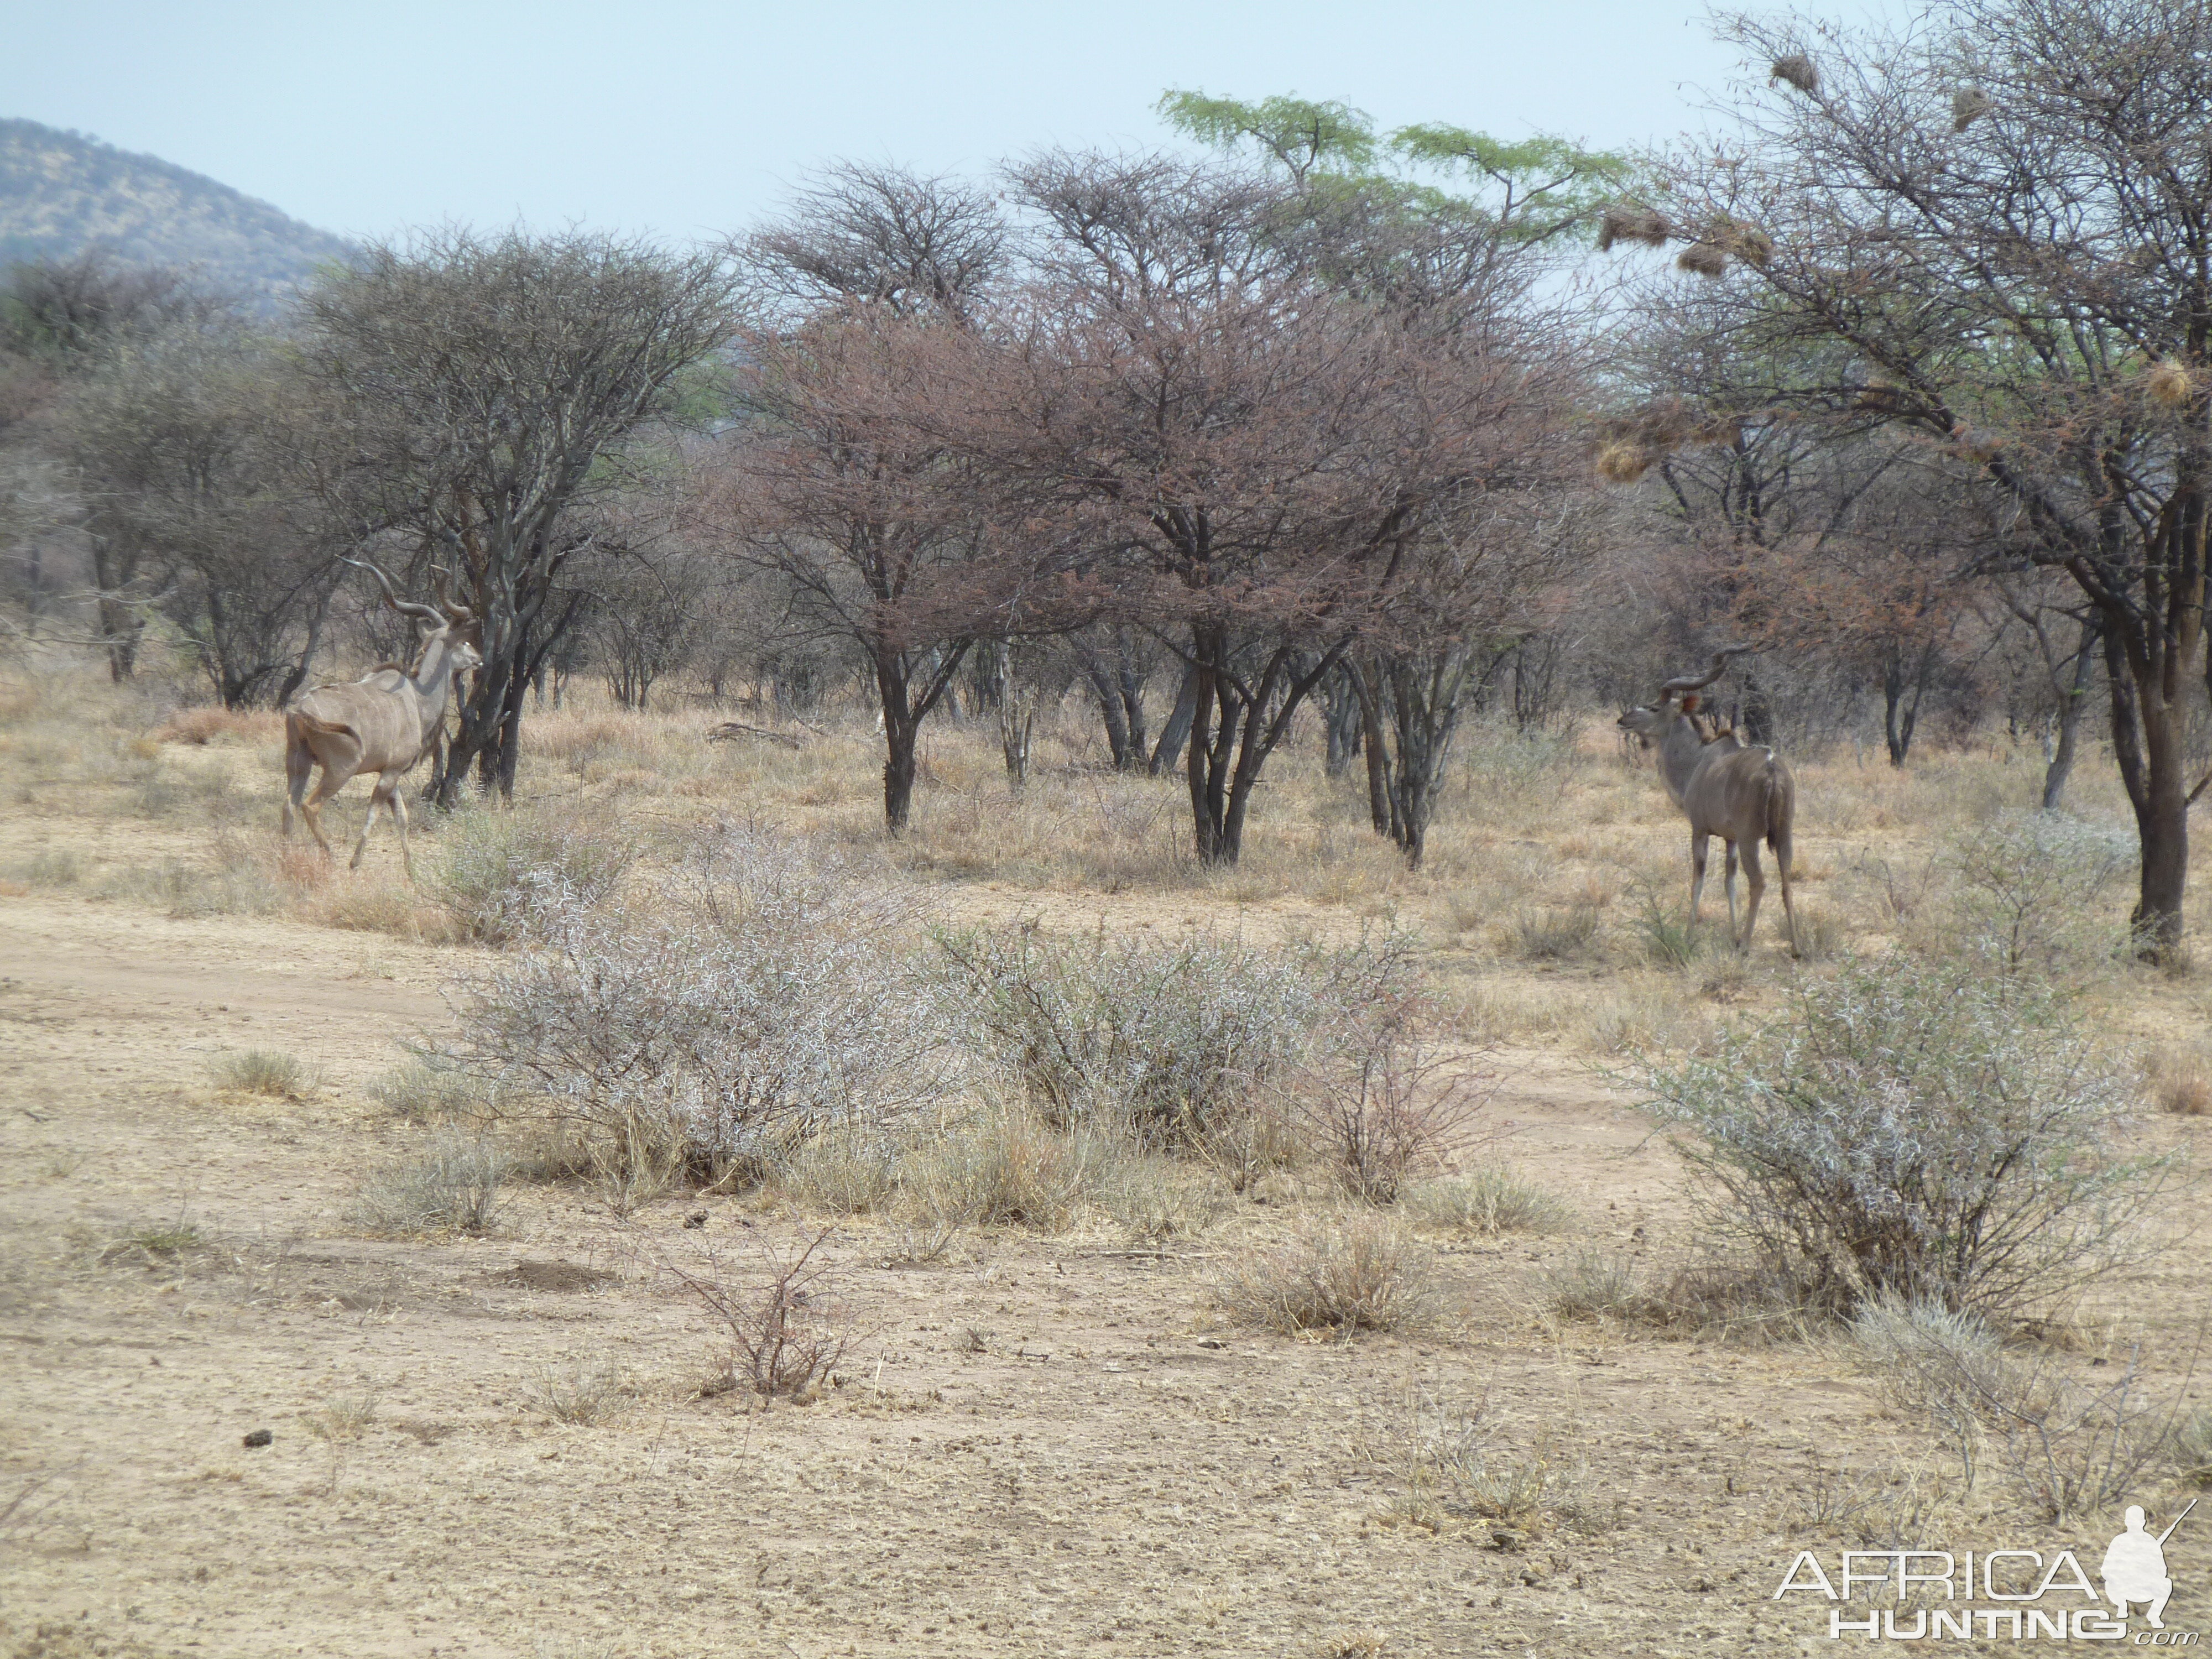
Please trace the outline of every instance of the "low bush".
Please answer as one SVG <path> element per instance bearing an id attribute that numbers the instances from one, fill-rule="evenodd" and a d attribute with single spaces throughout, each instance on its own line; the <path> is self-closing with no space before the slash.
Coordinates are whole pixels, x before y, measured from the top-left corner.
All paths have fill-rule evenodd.
<path id="1" fill-rule="evenodd" d="M 2047 1520 L 2058 1522 L 2111 1506 L 2179 1468 L 2188 1473 L 2197 1462 L 2176 1401 L 2152 1395 L 2137 1361 L 2131 1356 L 2095 1382 L 2083 1382 L 2046 1352 L 2014 1355 L 1980 1318 L 1940 1304 L 1891 1295 L 1861 1304 L 1852 1329 L 1891 1404 L 1926 1419 L 1958 1456 L 1968 1490 L 1993 1470 L 2018 1498 Z"/>
<path id="2" fill-rule="evenodd" d="M 1532 962 L 1569 962 L 1580 960 L 1591 954 L 1596 946 L 1600 928 L 1599 909 L 1585 903 L 1565 907 L 1524 909 L 1517 915 L 1513 925 L 1513 951 L 1522 960 Z"/>
<path id="3" fill-rule="evenodd" d="M 1640 902 L 1632 917 L 1630 926 L 1644 948 L 1644 954 L 1654 966 L 1669 969 L 1686 968 L 1702 953 L 1705 941 L 1701 931 L 1692 922 L 1686 909 L 1679 911 L 1667 904 L 1655 890 L 1646 887 L 1640 895 Z"/>
<path id="4" fill-rule="evenodd" d="M 1058 1129 L 1018 1105 L 994 1103 L 919 1139 L 899 1168 L 898 1176 L 909 1211 L 934 1219 L 968 1225 L 1017 1225 L 1047 1233 L 1066 1230 L 1095 1197 L 1119 1149 L 1101 1132 Z"/>
<path id="5" fill-rule="evenodd" d="M 1337 950 L 1267 951 L 1207 933 L 1172 943 L 1105 938 L 1055 939 L 1022 927 L 997 932 L 939 933 L 949 1013 L 980 1052 L 1018 1076 L 1051 1125 L 1066 1129 L 1097 1120 L 1129 1127 L 1150 1147 L 1195 1146 L 1231 1127 L 1273 1084 L 1333 1047 L 1351 1051 L 1405 1019 L 1413 994 L 1409 943 L 1395 935 Z"/>
<path id="6" fill-rule="evenodd" d="M 1576 1321 L 1632 1322 L 1650 1322 L 1657 1310 L 1656 1301 L 1641 1284 L 1635 1263 L 1625 1255 L 1585 1247 L 1540 1274 L 1552 1310 L 1560 1318 Z"/>
<path id="7" fill-rule="evenodd" d="M 459 813 L 441 830 L 424 886 L 450 912 L 464 937 L 491 945 L 507 945 L 529 937 L 552 918 L 571 919 L 611 896 L 635 859 L 628 843 L 562 820 L 486 810 Z"/>
<path id="8" fill-rule="evenodd" d="M 1104 1170 L 1096 1184 L 1095 1202 L 1139 1241 L 1158 1241 L 1200 1234 L 1223 1218 L 1233 1206 L 1232 1198 L 1215 1176 L 1183 1162 L 1139 1151 L 1130 1151 Z"/>
<path id="9" fill-rule="evenodd" d="M 540 912 L 538 947 L 461 980 L 458 1040 L 446 1057 L 487 1085 L 516 1091 L 529 1111 L 567 1123 L 585 1154 L 607 1172 L 641 1162 L 710 1176 L 769 1174 L 807 1137 L 843 1121 L 880 1124 L 937 1100 L 943 1092 L 945 1049 L 928 994 L 898 945 L 907 901 L 861 872 L 825 865 L 765 837 L 731 830 L 714 835 L 685 866 L 626 910 L 568 899 Z"/>
<path id="10" fill-rule="evenodd" d="M 2212 1054 L 2200 1045 L 2164 1047 L 2153 1052 L 2145 1066 L 2146 1081 L 2154 1101 L 2160 1110 L 2179 1115 L 2193 1116 L 2212 1114 Z"/>
<path id="11" fill-rule="evenodd" d="M 2055 993 L 2029 977 L 1984 977 L 1889 961 L 1847 966 L 1831 978 L 1796 990 L 1785 1013 L 1723 1033 L 1712 1054 L 1650 1072 L 1653 1110 L 1680 1130 L 1675 1145 L 1694 1175 L 1710 1233 L 1793 1275 L 1807 1304 L 1843 1313 L 1884 1292 L 1996 1317 L 2063 1294 L 2151 1247 L 2143 1229 L 2179 1155 L 2124 1157 L 2116 1143 L 2133 1091 L 2080 1030 Z"/>
<path id="12" fill-rule="evenodd" d="M 806 1208 L 842 1215 L 866 1214 L 890 1207 L 899 1187 L 899 1163 L 906 1149 L 880 1128 L 864 1123 L 848 1121 L 832 1126 L 798 1144 L 777 1164 L 773 1173 L 775 1186 L 787 1198 Z"/>
<path id="13" fill-rule="evenodd" d="M 827 1229 L 787 1248 L 765 1249 L 766 1283 L 750 1285 L 712 1250 L 696 1265 L 663 1262 L 667 1274 L 720 1326 L 727 1341 L 722 1369 L 706 1392 L 749 1391 L 766 1402 L 779 1398 L 803 1401 L 830 1379 L 854 1336 L 853 1317 L 830 1293 L 828 1264 L 816 1255 L 831 1234 Z"/>
<path id="14" fill-rule="evenodd" d="M 1322 1155 L 1337 1185 L 1350 1196 L 1371 1203 L 1393 1204 L 1410 1182 L 1441 1170 L 1473 1133 L 1473 1120 L 1489 1099 L 1490 1079 L 1468 1073 L 1459 1059 L 1436 1055 L 1409 1039 L 1391 1036 L 1377 1041 L 1363 1052 L 1300 1070 L 1285 1092 L 1284 1111 Z"/>
<path id="15" fill-rule="evenodd" d="M 363 1091 L 368 1097 L 408 1121 L 426 1125 L 456 1118 L 497 1115 L 507 1103 L 500 1091 L 450 1061 L 428 1055 L 411 1060 L 369 1081 Z"/>
<path id="16" fill-rule="evenodd" d="M 2054 811 L 2011 811 L 1974 826 L 1954 842 L 1945 860 L 1958 885 L 1938 951 L 1962 948 L 1996 973 L 2056 975 L 2081 970 L 2111 960 L 2128 943 L 2125 919 L 2107 895 L 2131 872 L 2136 856 L 2135 836 L 2116 826 L 2094 824 Z"/>
<path id="17" fill-rule="evenodd" d="M 1483 1530 L 1492 1547 L 1510 1553 L 1555 1529 L 1599 1532 L 1617 1522 L 1618 1510 L 1607 1511 L 1589 1496 L 1587 1463 L 1559 1437 L 1547 1434 L 1525 1452 L 1501 1445 L 1489 1412 L 1419 1399 L 1410 1405 L 1406 1419 L 1387 1440 L 1362 1446 L 1367 1459 L 1396 1488 L 1389 1508 L 1396 1516 L 1435 1533 L 1455 1524 Z"/>
<path id="18" fill-rule="evenodd" d="M 608 1422 L 622 1413 L 632 1402 L 632 1394 L 617 1368 L 602 1358 L 584 1357 L 541 1366 L 528 1391 L 535 1404 L 555 1421 L 574 1425 L 594 1425 Z"/>

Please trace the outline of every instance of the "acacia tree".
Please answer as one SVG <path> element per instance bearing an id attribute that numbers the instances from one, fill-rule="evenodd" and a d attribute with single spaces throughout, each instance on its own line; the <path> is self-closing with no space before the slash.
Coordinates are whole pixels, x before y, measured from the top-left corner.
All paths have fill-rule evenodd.
<path id="1" fill-rule="evenodd" d="M 1990 559 L 2062 569 L 2098 614 L 2109 662 L 2114 750 L 2137 823 L 2142 861 L 2134 922 L 2146 955 L 2167 951 L 2180 939 L 2187 855 L 2189 678 L 2203 670 L 2208 460 L 2207 349 L 2212 349 L 2212 15 L 2193 0 L 1946 0 L 1903 35 L 1849 33 L 1796 18 L 1732 18 L 1727 31 L 1777 76 L 1736 104 L 1742 137 L 1674 163 L 1654 233 L 1690 241 L 1682 260 L 1763 289 L 1762 325 L 1771 339 L 1837 345 L 1831 371 L 1778 387 L 1802 410 L 1919 432 L 1990 495 L 2008 533 Z"/>
<path id="2" fill-rule="evenodd" d="M 218 698 L 229 708 L 288 698 L 306 678 L 342 568 L 296 463 L 301 417 L 270 343 L 239 326 L 209 324 L 125 343 L 68 398 L 58 426 L 82 498 L 86 526 L 117 564 L 146 574 L 155 603 L 191 646 Z M 130 630 L 105 629 L 112 658 L 128 663 L 137 623 Z"/>
<path id="3" fill-rule="evenodd" d="M 1506 368 L 1330 281 L 1292 225 L 1300 205 L 1295 185 L 1168 159 L 1051 155 L 1014 171 L 1015 196 L 1036 222 L 1036 277 L 1005 324 L 1000 428 L 988 435 L 996 466 L 1050 497 L 1066 514 L 1066 536 L 1114 591 L 1117 614 L 1143 621 L 1194 670 L 1187 769 L 1197 855 L 1206 863 L 1234 863 L 1261 771 L 1305 698 L 1330 674 L 1398 577 L 1432 511 L 1481 469 Z"/>
<path id="4" fill-rule="evenodd" d="M 118 356 L 158 337 L 186 339 L 197 330 L 222 326 L 228 310 L 220 297 L 199 289 L 173 267 L 131 267 L 91 250 L 71 260 L 36 260 L 11 267 L 0 293 L 0 438 L 18 428 L 36 441 L 59 395 L 74 389 L 82 403 L 88 381 L 115 375 Z M 169 571 L 156 545 L 106 510 L 117 501 L 104 475 L 106 454 L 80 443 L 81 426 L 65 416 L 52 436 L 74 481 L 92 568 L 95 619 L 112 679 L 120 682 L 134 673 L 139 643 Z M 41 584 L 35 571 L 30 584 L 34 600 Z M 136 445 L 145 437 L 142 428 L 126 441 Z M 111 406 L 109 418 L 125 413 Z"/>
<path id="5" fill-rule="evenodd" d="M 356 267 L 326 276 L 302 301 L 300 368 L 323 398 L 326 425 L 317 458 L 322 489 L 356 538 L 393 537 L 455 572 L 459 599 L 483 619 L 484 665 L 464 695 L 459 725 L 431 793 L 449 805 L 472 763 L 483 788 L 512 796 L 526 686 L 583 611 L 583 591 L 562 580 L 567 565 L 592 544 L 578 509 L 623 489 L 640 434 L 684 412 L 684 379 L 727 341 L 734 326 L 737 276 L 717 254 L 672 255 L 648 243 L 576 232 L 546 237 L 449 230 L 368 250 Z"/>
<path id="6" fill-rule="evenodd" d="M 1419 864 L 1462 709 L 1528 634 L 1535 583 L 1572 544 L 1564 508 L 1579 458 L 1568 416 L 1584 390 L 1556 306 L 1536 302 L 1540 278 L 1559 275 L 1553 254 L 1632 174 L 1625 159 L 1544 136 L 1510 143 L 1461 127 L 1431 123 L 1381 134 L 1363 111 L 1282 96 L 1252 103 L 1171 91 L 1158 106 L 1171 126 L 1223 149 L 1255 151 L 1291 191 L 1272 230 L 1328 288 L 1407 334 L 1434 362 L 1453 364 L 1482 395 L 1461 411 L 1473 441 L 1464 472 L 1405 520 L 1398 533 L 1407 558 L 1403 578 L 1334 676 L 1328 722 L 1332 772 L 1355 741 L 1365 752 L 1372 822 Z"/>
<path id="7" fill-rule="evenodd" d="M 752 421 L 731 433 L 706 471 L 706 501 L 721 543 L 738 556 L 781 574 L 791 594 L 794 623 L 817 635 L 849 638 L 866 656 L 883 716 L 885 826 L 898 834 L 909 820 L 921 724 L 944 698 L 975 640 L 1018 631 L 1026 583 L 986 504 L 992 488 L 955 436 L 969 398 L 987 380 L 990 347 L 970 325 L 993 281 L 1006 270 L 1007 229 L 987 191 L 893 168 L 846 165 L 832 168 L 803 191 L 783 222 L 746 243 L 742 259 L 762 313 L 744 336 L 740 398 Z"/>

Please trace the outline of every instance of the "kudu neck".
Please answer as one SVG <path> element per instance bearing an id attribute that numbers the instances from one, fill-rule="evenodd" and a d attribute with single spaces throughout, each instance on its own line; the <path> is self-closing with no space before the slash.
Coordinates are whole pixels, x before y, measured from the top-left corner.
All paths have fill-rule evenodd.
<path id="1" fill-rule="evenodd" d="M 1678 805 L 1681 804 L 1691 781 L 1710 747 L 1729 741 L 1724 738 L 1707 740 L 1687 714 L 1677 714 L 1668 727 L 1660 747 L 1660 769 L 1666 788 Z"/>
<path id="2" fill-rule="evenodd" d="M 416 693 L 426 699 L 442 704 L 453 672 L 453 655 L 451 642 L 441 630 L 429 638 L 410 679 Z"/>

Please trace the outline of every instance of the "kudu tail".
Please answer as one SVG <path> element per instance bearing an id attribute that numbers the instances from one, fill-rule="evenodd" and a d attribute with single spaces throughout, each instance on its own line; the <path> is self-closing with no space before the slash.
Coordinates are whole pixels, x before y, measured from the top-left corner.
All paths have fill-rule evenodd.
<path id="1" fill-rule="evenodd" d="M 1766 844 L 1780 858 L 1789 852 L 1794 815 L 1794 782 L 1784 765 L 1770 753 L 1764 773 L 1766 815 L 1765 835 Z"/>

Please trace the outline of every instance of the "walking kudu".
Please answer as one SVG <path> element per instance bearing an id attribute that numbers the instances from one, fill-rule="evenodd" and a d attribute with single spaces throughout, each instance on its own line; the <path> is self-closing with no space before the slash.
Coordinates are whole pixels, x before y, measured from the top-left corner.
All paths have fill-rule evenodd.
<path id="1" fill-rule="evenodd" d="M 1688 817 L 1692 831 L 1691 919 L 1697 920 L 1711 836 L 1721 836 L 1726 845 L 1724 886 L 1729 900 L 1731 945 L 1748 948 L 1765 886 L 1758 845 L 1764 839 L 1776 854 L 1792 955 L 1798 952 L 1791 889 L 1792 837 L 1795 787 L 1791 774 L 1770 747 L 1747 745 L 1731 730 L 1708 739 L 1692 720 L 1701 691 L 1725 672 L 1729 659 L 1753 647 L 1735 645 L 1719 652 L 1709 673 L 1666 681 L 1657 707 L 1633 706 L 1620 716 L 1617 725 L 1656 746 L 1661 775 L 1669 795 Z M 1747 878 L 1749 906 L 1740 938 L 1737 934 L 1734 880 L 1740 850 Z"/>
<path id="2" fill-rule="evenodd" d="M 398 792 L 403 777 L 440 741 L 453 674 L 481 666 L 481 623 L 471 612 L 448 601 L 440 582 L 437 607 L 400 600 L 388 574 L 374 564 L 349 560 L 378 577 L 391 608 L 417 621 L 422 645 L 411 672 L 386 665 L 356 682 L 322 685 L 298 696 L 286 708 L 288 789 L 283 811 L 283 833 L 289 836 L 295 808 L 326 858 L 332 852 L 319 826 L 319 806 L 357 774 L 377 774 L 364 825 L 349 867 L 358 869 L 380 804 L 390 811 L 398 827 L 407 877 L 413 879 L 406 809 Z M 323 775 L 312 797 L 305 794 L 310 772 L 319 763 Z"/>

